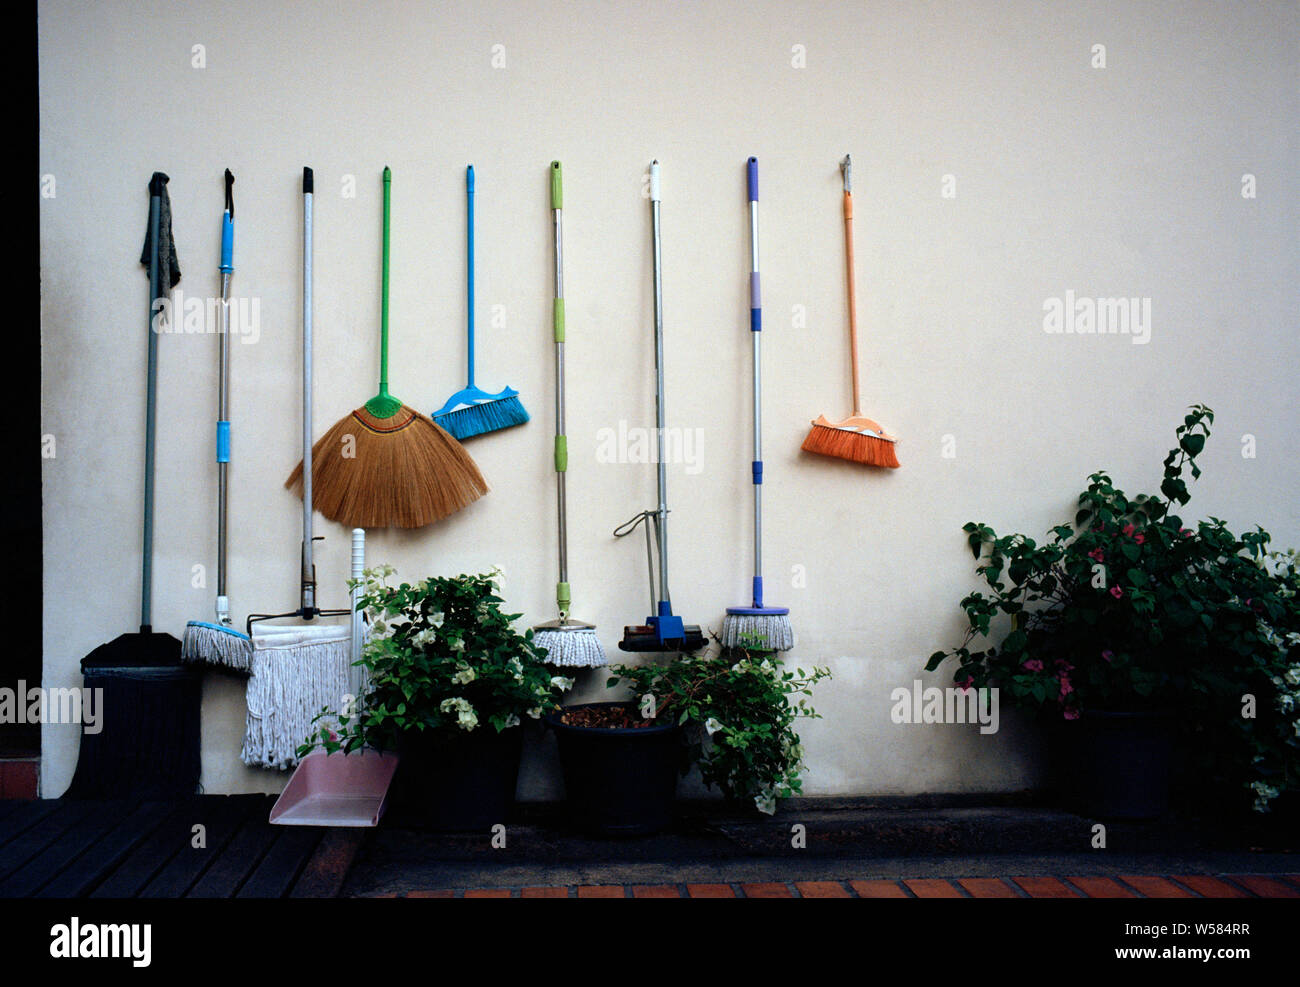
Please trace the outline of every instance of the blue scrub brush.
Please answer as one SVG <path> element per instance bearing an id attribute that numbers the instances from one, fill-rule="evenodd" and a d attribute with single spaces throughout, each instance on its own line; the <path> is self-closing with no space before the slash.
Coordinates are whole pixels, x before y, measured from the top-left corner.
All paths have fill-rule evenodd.
<path id="1" fill-rule="evenodd" d="M 466 173 L 467 211 L 467 297 L 468 379 L 466 388 L 452 395 L 442 408 L 432 414 L 432 419 L 459 441 L 485 433 L 523 424 L 530 419 L 519 398 L 517 391 L 508 387 L 493 395 L 475 387 L 475 299 L 474 220 L 475 176 L 472 164 Z"/>

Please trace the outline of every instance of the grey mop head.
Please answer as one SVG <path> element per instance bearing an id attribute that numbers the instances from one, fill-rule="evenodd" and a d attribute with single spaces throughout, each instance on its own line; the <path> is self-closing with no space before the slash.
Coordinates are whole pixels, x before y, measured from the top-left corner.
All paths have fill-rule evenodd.
<path id="1" fill-rule="evenodd" d="M 564 667 L 602 667 L 608 664 L 604 650 L 595 631 L 594 625 L 572 620 L 563 621 L 555 620 L 534 628 L 533 643 L 547 650 L 546 664 Z"/>
<path id="2" fill-rule="evenodd" d="M 235 671 L 247 673 L 251 670 L 252 652 L 252 642 L 249 636 L 229 626 L 201 621 L 192 621 L 187 624 L 182 644 L 182 661 L 205 663 Z"/>
<path id="3" fill-rule="evenodd" d="M 729 648 L 739 648 L 746 647 L 758 650 L 785 651 L 793 649 L 795 642 L 791 621 L 787 614 L 737 613 L 728 613 L 724 618 L 721 637 L 722 646 Z"/>

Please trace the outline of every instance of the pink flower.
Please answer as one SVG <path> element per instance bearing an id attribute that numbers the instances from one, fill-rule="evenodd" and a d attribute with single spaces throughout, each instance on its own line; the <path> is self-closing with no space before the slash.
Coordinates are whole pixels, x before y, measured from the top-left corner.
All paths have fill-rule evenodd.
<path id="1" fill-rule="evenodd" d="M 1185 538 L 1192 537 L 1193 533 L 1190 529 L 1182 528 L 1179 533 Z"/>
<path id="2" fill-rule="evenodd" d="M 1022 667 L 1027 670 L 1036 672 L 1044 670 L 1044 666 L 1041 660 L 1037 659 L 1029 659 L 1022 663 Z"/>
<path id="3" fill-rule="evenodd" d="M 1101 654 L 1102 658 L 1109 663 L 1113 660 L 1114 655 L 1112 651 L 1108 650 L 1104 650 Z"/>
<path id="4" fill-rule="evenodd" d="M 967 676 L 965 680 L 959 684 L 963 692 L 968 691 L 973 684 L 973 677 Z"/>
<path id="5" fill-rule="evenodd" d="M 1088 556 L 1099 562 L 1104 562 L 1104 554 L 1100 548 L 1089 551 Z"/>
<path id="6" fill-rule="evenodd" d="M 1063 714 L 1065 720 L 1077 720 L 1080 715 L 1078 710 L 1073 708 L 1066 708 Z"/>
<path id="7" fill-rule="evenodd" d="M 1067 695 L 1074 691 L 1073 687 L 1069 679 L 1066 675 L 1062 674 L 1059 679 L 1060 685 L 1060 698 L 1062 702 Z"/>
<path id="8" fill-rule="evenodd" d="M 1125 526 L 1122 530 L 1123 534 L 1130 536 L 1132 536 L 1136 530 L 1134 525 L 1131 523 Z"/>
<path id="9" fill-rule="evenodd" d="M 1136 543 L 1140 545 L 1145 542 L 1145 535 L 1141 533 L 1136 534 L 1134 539 Z"/>
<path id="10" fill-rule="evenodd" d="M 1121 587 L 1117 586 L 1113 586 L 1109 591 L 1112 596 L 1116 599 L 1119 599 L 1123 597 L 1123 591 Z"/>

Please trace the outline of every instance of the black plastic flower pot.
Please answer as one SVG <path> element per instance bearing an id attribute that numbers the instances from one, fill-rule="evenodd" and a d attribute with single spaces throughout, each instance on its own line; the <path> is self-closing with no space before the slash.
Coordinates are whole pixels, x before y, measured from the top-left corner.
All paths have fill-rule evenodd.
<path id="1" fill-rule="evenodd" d="M 1069 806 L 1092 818 L 1125 820 L 1156 819 L 1168 810 L 1172 754 L 1173 714 L 1161 711 L 1130 712 L 1087 710 L 1077 720 L 1061 723 L 1058 732 L 1058 787 Z"/>
<path id="2" fill-rule="evenodd" d="M 394 805 L 402 821 L 445 832 L 485 831 L 505 821 L 513 808 L 522 750 L 523 730 L 517 726 L 499 732 L 485 724 L 472 731 L 449 736 L 429 732 L 404 734 L 399 750 L 401 759 L 394 782 Z"/>
<path id="3" fill-rule="evenodd" d="M 667 827 L 672 821 L 677 782 L 684 753 L 682 729 L 674 723 L 638 728 L 608 728 L 565 725 L 559 713 L 546 714 L 545 722 L 556 732 L 570 821 L 581 830 L 600 836 L 634 836 L 655 833 Z M 570 706 L 567 710 L 604 707 L 623 707 L 625 703 L 608 702 Z"/>

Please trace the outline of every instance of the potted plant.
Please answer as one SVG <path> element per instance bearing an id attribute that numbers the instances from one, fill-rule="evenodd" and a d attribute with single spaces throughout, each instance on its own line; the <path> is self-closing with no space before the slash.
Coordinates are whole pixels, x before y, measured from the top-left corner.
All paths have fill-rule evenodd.
<path id="1" fill-rule="evenodd" d="M 1172 511 L 1187 504 L 1214 412 L 1197 404 L 1176 430 L 1177 444 L 1165 459 L 1160 495 L 1126 496 L 1103 471 L 1092 474 L 1072 523 L 1057 525 L 1043 545 L 1022 534 L 1000 536 L 986 524 L 970 522 L 963 529 L 986 587 L 961 600 L 969 625 L 961 646 L 931 655 L 928 670 L 955 659 L 954 681 L 964 687 L 995 688 L 1011 703 L 1042 713 L 1058 726 L 1064 764 L 1085 809 L 1102 816 L 1141 818 L 1159 815 L 1165 808 L 1171 749 L 1187 754 L 1184 779 L 1198 794 L 1261 807 L 1300 780 L 1300 604 L 1295 557 L 1269 552 L 1270 535 L 1260 527 L 1236 536 L 1217 517 L 1188 526 Z"/>
<path id="2" fill-rule="evenodd" d="M 677 656 L 665 663 L 613 666 L 607 687 L 631 687 L 630 700 L 569 706 L 545 715 L 546 722 L 556 731 L 570 814 L 577 826 L 602 835 L 629 835 L 656 832 L 670 823 L 678 775 L 698 763 L 704 782 L 729 798 L 771 814 L 780 800 L 800 792 L 803 749 L 793 725 L 798 718 L 818 716 L 806 701 L 813 685 L 830 674 L 826 669 L 787 671 L 777 656 L 756 642 L 749 648 L 711 649 Z"/>
<path id="3" fill-rule="evenodd" d="M 522 747 L 522 721 L 539 718 L 573 682 L 553 675 L 544 662 L 547 651 L 532 644 L 532 630 L 520 634 L 512 625 L 519 615 L 503 613 L 494 573 L 429 578 L 414 584 L 389 585 L 391 565 L 366 570 L 358 598 L 371 627 L 360 663 L 367 671 L 368 685 L 356 709 L 326 715 L 317 735 L 300 753 L 319 746 L 330 752 L 355 750 L 363 746 L 400 752 L 401 758 L 393 794 L 395 804 L 418 811 L 428 826 L 445 830 L 481 829 L 503 821 L 513 803 Z"/>

